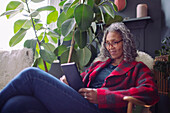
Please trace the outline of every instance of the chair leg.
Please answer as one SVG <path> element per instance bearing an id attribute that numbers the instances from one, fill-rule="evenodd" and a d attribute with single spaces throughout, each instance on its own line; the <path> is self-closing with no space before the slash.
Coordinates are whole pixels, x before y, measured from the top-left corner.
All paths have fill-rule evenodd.
<path id="1" fill-rule="evenodd" d="M 132 113 L 133 105 L 133 103 L 132 102 L 128 102 L 128 104 L 127 113 Z"/>

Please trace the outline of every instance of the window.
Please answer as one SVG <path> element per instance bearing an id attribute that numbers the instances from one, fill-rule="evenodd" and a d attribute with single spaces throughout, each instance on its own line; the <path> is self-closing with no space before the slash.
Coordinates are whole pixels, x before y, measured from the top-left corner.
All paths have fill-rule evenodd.
<path id="1" fill-rule="evenodd" d="M 19 43 L 13 47 L 11 47 L 9 46 L 9 42 L 12 37 L 14 34 L 13 30 L 13 26 L 15 21 L 22 18 L 21 16 L 23 15 L 17 15 L 9 19 L 5 18 L 7 17 L 5 16 L 0 17 L 0 32 L 1 34 L 0 41 L 1 39 L 0 44 L 0 49 L 10 50 L 13 49 L 19 49 L 23 48 L 23 45 L 26 39 L 32 38 L 35 37 L 33 30 L 29 30 L 23 40 Z M 38 8 L 40 6 L 46 6 L 48 4 L 55 6 L 55 7 L 58 6 L 60 0 L 45 0 L 41 3 L 31 4 L 31 6 Z M 11 1 L 8 0 L 1 0 L 0 3 L 0 13 L 1 15 L 4 11 L 5 12 L 7 4 Z M 42 18 L 45 23 L 46 19 L 47 12 L 42 12 L 41 15 L 41 20 Z M 56 25 L 55 23 L 51 25 L 52 27 L 53 28 L 57 27 L 54 25 Z M 59 10 L 58 7 L 57 10 Z"/>

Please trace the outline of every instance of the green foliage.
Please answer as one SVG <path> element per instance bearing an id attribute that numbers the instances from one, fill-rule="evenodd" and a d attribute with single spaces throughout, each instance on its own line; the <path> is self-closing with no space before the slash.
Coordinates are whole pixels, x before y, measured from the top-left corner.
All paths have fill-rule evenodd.
<path id="1" fill-rule="evenodd" d="M 68 46 L 66 51 L 63 51 L 63 53 L 60 58 L 61 62 L 62 63 L 67 62 L 69 57 L 70 53 L 72 53 L 71 61 L 73 61 L 77 63 L 79 67 L 79 69 L 83 69 L 83 67 L 88 66 L 94 59 L 97 55 L 97 50 L 99 50 L 98 45 L 100 45 L 99 37 L 99 33 L 103 33 L 103 28 L 102 30 L 103 25 L 108 25 L 112 23 L 110 22 L 116 22 L 124 20 L 121 16 L 117 15 L 116 16 L 114 12 L 118 10 L 117 9 L 116 5 L 110 0 L 105 0 L 101 2 L 100 0 L 86 0 L 82 1 L 78 0 L 65 0 L 61 2 L 60 2 L 59 6 L 61 7 L 63 11 L 59 16 L 57 20 L 57 26 L 60 32 L 61 32 L 60 37 L 62 43 L 62 38 L 65 42 L 66 40 L 68 41 L 72 39 L 75 43 L 74 47 L 73 52 L 69 52 L 71 51 L 70 47 L 74 46 L 72 44 Z M 96 31 L 100 29 L 102 31 Z M 59 51 L 58 48 L 57 51 Z M 104 16 L 107 15 L 109 16 Z"/>
<path id="2" fill-rule="evenodd" d="M 28 30 L 21 28 L 10 40 L 9 44 L 12 48 L 14 46 L 23 39 L 26 34 L 26 31 Z"/>
<path id="3" fill-rule="evenodd" d="M 33 66 L 37 66 L 47 71 L 49 68 L 51 63 L 55 60 L 59 58 L 60 62 L 63 63 L 68 62 L 69 55 L 71 55 L 71 61 L 77 62 L 79 69 L 83 69 L 84 66 L 88 66 L 94 59 L 97 55 L 97 51 L 100 44 L 99 38 L 99 34 L 103 33 L 103 25 L 108 25 L 114 22 L 121 21 L 124 19 L 120 16 L 115 14 L 114 12 L 117 11 L 117 8 L 113 1 L 109 0 L 102 0 L 104 1 L 98 0 L 63 0 L 58 4 L 62 11 L 60 15 L 58 11 L 57 12 L 55 7 L 47 5 L 48 6 L 38 7 L 35 9 L 30 9 L 29 5 L 32 5 L 29 3 L 39 3 L 45 0 L 22 0 L 18 1 L 11 1 L 6 7 L 6 12 L 2 13 L 0 16 L 5 16 L 5 14 L 8 19 L 22 12 L 25 17 L 26 15 L 26 19 L 21 18 L 14 23 L 14 35 L 11 39 L 9 43 L 11 47 L 19 43 L 25 36 L 28 30 L 33 29 L 35 33 L 35 37 L 30 40 L 26 40 L 24 46 L 28 48 L 32 48 L 34 52 L 34 57 L 35 61 Z M 45 11 L 49 12 L 47 16 L 47 20 L 45 24 L 41 22 L 41 19 L 37 17 L 39 17 L 40 13 Z M 50 30 L 49 25 L 54 22 L 57 22 L 57 26 L 54 30 Z M 71 45 L 64 45 L 64 42 L 68 42 L 72 40 Z M 54 46 L 54 44 L 58 44 L 58 47 Z M 50 39 L 53 43 L 49 42 Z M 75 47 L 71 49 L 71 47 Z"/>
<path id="4" fill-rule="evenodd" d="M 23 20 L 17 20 L 14 24 L 14 33 L 17 33 L 21 28 L 26 29 L 30 29 L 31 25 L 32 25 L 31 21 L 26 19 L 21 19 Z"/>
<path id="5" fill-rule="evenodd" d="M 73 30 L 74 26 L 76 23 L 74 18 L 71 18 L 67 20 L 63 22 L 63 23 L 61 27 L 61 32 L 64 37 L 65 37 Z"/>
<path id="6" fill-rule="evenodd" d="M 164 38 L 161 42 L 162 46 L 160 50 L 155 50 L 155 54 L 158 56 L 165 55 L 169 55 L 170 56 L 170 37 L 168 37 Z M 170 57 L 169 59 L 170 62 Z"/>
<path id="7" fill-rule="evenodd" d="M 87 42 L 87 32 L 85 31 L 80 31 L 78 28 L 75 32 L 75 40 L 79 47 L 82 49 L 86 46 Z"/>
<path id="8" fill-rule="evenodd" d="M 169 75 L 168 69 L 170 72 L 170 62 L 166 61 L 156 61 L 154 67 L 154 69 L 161 72 L 166 73 L 165 75 Z"/>
<path id="9" fill-rule="evenodd" d="M 62 64 L 63 63 L 67 63 L 69 54 L 69 49 L 68 49 L 62 53 L 60 59 Z M 79 62 L 76 50 L 74 48 L 73 50 L 71 60 L 71 62 L 76 62 L 78 65 Z"/>
<path id="10" fill-rule="evenodd" d="M 162 45 L 161 49 L 160 50 L 156 50 L 155 53 L 158 57 L 158 59 L 159 60 L 155 61 L 154 67 L 153 67 L 155 71 L 161 72 L 163 74 L 161 74 L 163 77 L 163 79 L 167 79 L 169 82 L 170 78 L 170 37 L 167 37 L 165 38 L 161 41 Z M 170 93 L 168 90 L 168 95 L 170 98 Z M 159 59 L 160 56 L 160 61 Z M 159 82 L 162 80 L 158 81 Z"/>
<path id="11" fill-rule="evenodd" d="M 81 69 L 83 69 L 83 67 L 87 65 L 89 63 L 91 56 L 92 52 L 91 54 L 91 51 L 86 47 L 82 49 L 80 49 L 77 51 L 77 55 L 79 59 L 79 64 Z"/>
<path id="12" fill-rule="evenodd" d="M 35 3 L 39 3 L 45 0 L 33 0 L 29 1 L 25 0 L 20 0 L 22 1 L 12 1 L 7 4 L 6 8 L 6 12 L 2 13 L 0 16 L 6 16 L 8 20 L 10 18 L 20 13 L 26 17 L 24 18 L 22 18 L 14 22 L 14 36 L 10 39 L 9 44 L 12 47 L 16 45 L 20 42 L 22 41 L 22 40 L 25 36 L 27 32 L 33 28 L 35 33 L 35 37 L 32 37 L 34 38 L 30 40 L 26 40 L 23 47 L 32 48 L 34 52 L 34 57 L 35 63 L 34 61 L 34 66 L 39 67 L 42 69 L 47 71 L 50 68 L 50 64 L 56 59 L 56 55 L 54 54 L 55 46 L 49 43 L 50 38 L 51 39 L 54 40 L 54 43 L 57 42 L 58 38 L 58 34 L 53 31 L 50 30 L 49 25 L 50 24 L 57 21 L 58 16 L 58 12 L 57 12 L 55 7 L 51 6 L 47 6 L 39 7 L 36 9 L 31 9 L 31 11 L 29 6 L 31 2 Z M 49 13 L 47 16 L 47 23 L 42 23 L 40 18 L 37 18 L 40 13 L 44 11 L 48 11 Z M 40 34 L 39 36 L 37 35 Z"/>
<path id="13" fill-rule="evenodd" d="M 79 29 L 83 31 L 87 30 L 90 26 L 92 21 L 93 21 L 93 12 L 92 8 L 88 5 L 84 4 L 81 4 L 77 6 L 74 11 L 74 17 L 76 21 L 76 25 L 77 24 Z"/>

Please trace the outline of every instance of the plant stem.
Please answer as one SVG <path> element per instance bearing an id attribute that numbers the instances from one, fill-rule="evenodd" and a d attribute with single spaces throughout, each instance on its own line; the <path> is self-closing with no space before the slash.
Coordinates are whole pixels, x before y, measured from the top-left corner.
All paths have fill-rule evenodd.
<path id="1" fill-rule="evenodd" d="M 96 38 L 97 40 L 97 36 L 98 37 L 100 33 L 98 33 L 91 42 L 92 43 L 90 43 L 86 46 L 89 47 L 95 40 Z"/>
<path id="2" fill-rule="evenodd" d="M 35 34 L 36 40 L 37 38 L 38 45 L 41 51 L 40 40 L 39 42 L 38 37 L 36 32 L 35 25 L 31 14 L 31 20 L 33 27 L 33 29 Z M 45 61 L 43 60 L 44 67 L 46 72 L 48 72 L 47 66 Z M 31 13 L 29 8 L 27 0 L 25 1 L 28 11 L 28 13 Z"/>
<path id="3" fill-rule="evenodd" d="M 74 27 L 73 35 L 72 36 L 71 45 L 69 53 L 68 60 L 67 62 L 70 63 L 71 61 L 71 59 L 73 52 L 75 42 L 74 37 L 76 24 Z"/>
<path id="4" fill-rule="evenodd" d="M 108 0 L 104 1 L 97 5 L 99 6 L 103 4 L 108 2 Z"/>

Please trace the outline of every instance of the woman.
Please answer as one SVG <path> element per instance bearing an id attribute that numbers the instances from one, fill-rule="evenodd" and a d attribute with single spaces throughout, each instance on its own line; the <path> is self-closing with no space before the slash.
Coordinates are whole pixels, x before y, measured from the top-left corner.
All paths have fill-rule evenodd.
<path id="1" fill-rule="evenodd" d="M 77 92 L 73 89 L 67 85 L 67 81 L 64 75 L 60 79 L 60 80 L 43 71 L 36 68 L 30 68 L 26 69 L 16 76 L 0 93 L 0 107 L 1 113 L 11 113 L 11 109 L 13 111 L 12 113 L 27 113 L 31 112 L 40 113 L 101 113 L 125 113 L 127 106 L 127 102 L 122 100 L 124 96 L 132 96 L 141 100 L 149 104 L 153 104 L 157 103 L 159 99 L 156 86 L 151 76 L 151 72 L 147 66 L 141 62 L 136 62 L 135 59 L 137 55 L 136 50 L 134 43 L 133 38 L 130 32 L 123 23 L 113 23 L 106 29 L 103 38 L 102 46 L 100 51 L 99 58 L 100 60 L 93 63 L 91 65 L 86 71 L 81 74 L 84 83 L 87 88 L 82 88 Z M 18 106 L 17 103 L 21 103 Z"/>

